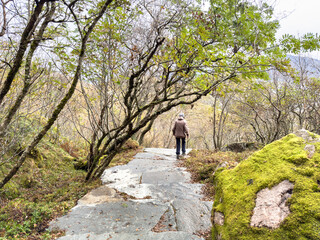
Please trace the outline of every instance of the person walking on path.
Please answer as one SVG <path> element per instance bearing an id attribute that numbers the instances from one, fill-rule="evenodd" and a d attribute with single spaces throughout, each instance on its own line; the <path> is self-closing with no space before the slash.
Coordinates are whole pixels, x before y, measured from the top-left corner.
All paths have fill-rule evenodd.
<path id="1" fill-rule="evenodd" d="M 172 130 L 174 135 L 176 139 L 176 151 L 177 159 L 179 159 L 180 151 L 180 141 L 182 145 L 182 155 L 185 155 L 186 153 L 186 138 L 190 137 L 189 136 L 189 129 L 188 129 L 186 120 L 184 118 L 184 114 L 182 113 L 180 113 L 177 120 L 175 121 L 174 126 Z"/>

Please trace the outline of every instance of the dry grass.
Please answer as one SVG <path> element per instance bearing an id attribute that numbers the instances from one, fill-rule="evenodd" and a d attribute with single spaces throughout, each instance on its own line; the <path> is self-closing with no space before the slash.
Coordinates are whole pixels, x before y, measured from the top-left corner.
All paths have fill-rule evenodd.
<path id="1" fill-rule="evenodd" d="M 238 163 L 247 158 L 254 152 L 252 151 L 248 151 L 240 153 L 228 152 L 217 152 L 206 150 L 193 150 L 189 153 L 189 157 L 183 159 L 179 161 L 179 165 L 187 168 L 191 175 L 192 182 L 199 183 L 199 182 L 204 184 L 202 189 L 204 197 L 203 200 L 208 201 L 213 201 L 214 199 L 215 191 L 213 183 L 215 169 L 221 164 L 225 162 L 228 166 L 228 168 L 234 168 Z M 197 235 L 207 240 L 211 240 L 211 229 L 203 232 L 198 232 Z"/>
<path id="2" fill-rule="evenodd" d="M 229 152 L 218 152 L 206 150 L 193 150 L 189 153 L 189 157 L 186 158 L 180 161 L 180 165 L 187 168 L 187 170 L 191 173 L 191 177 L 193 182 L 199 182 L 204 184 L 203 191 L 204 196 L 204 200 L 208 200 L 212 201 L 214 197 L 214 188 L 213 184 L 214 172 L 219 165 L 223 163 L 227 163 L 228 168 L 234 168 L 238 163 L 247 158 L 254 152 L 252 151 L 246 151 L 241 153 Z"/>

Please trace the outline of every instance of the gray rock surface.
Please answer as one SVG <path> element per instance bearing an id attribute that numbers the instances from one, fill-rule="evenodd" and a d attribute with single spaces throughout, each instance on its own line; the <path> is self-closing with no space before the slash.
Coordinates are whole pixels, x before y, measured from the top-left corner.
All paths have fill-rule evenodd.
<path id="1" fill-rule="evenodd" d="M 78 205 L 82 205 L 99 204 L 109 202 L 117 202 L 122 200 L 120 196 L 117 194 L 115 190 L 110 188 L 105 185 L 91 191 L 78 201 Z"/>
<path id="2" fill-rule="evenodd" d="M 177 199 L 179 200 L 174 200 L 172 204 L 175 210 L 177 222 L 177 230 L 186 232 L 195 233 L 199 231 L 202 232 L 208 230 L 209 225 L 211 216 L 210 212 L 212 208 L 212 202 L 203 202 L 199 200 L 195 200 L 185 199 L 187 200 Z"/>
<path id="3" fill-rule="evenodd" d="M 316 150 L 315 145 L 309 145 L 307 144 L 304 149 L 305 150 L 308 152 L 308 158 L 312 158 Z"/>
<path id="4" fill-rule="evenodd" d="M 224 214 L 220 212 L 214 212 L 214 224 L 220 225 L 220 226 L 224 225 Z"/>
<path id="5" fill-rule="evenodd" d="M 229 163 L 227 162 L 223 162 L 219 164 L 218 165 L 215 169 L 212 174 L 213 177 L 219 169 L 223 168 L 227 168 L 229 165 Z"/>
<path id="6" fill-rule="evenodd" d="M 266 188 L 258 192 L 256 200 L 256 205 L 253 211 L 253 217 L 252 215 L 250 226 L 255 227 L 266 227 L 274 229 L 279 227 L 281 222 L 290 214 L 290 209 L 286 204 L 287 200 L 291 197 L 294 185 L 287 180 L 282 181 L 282 182 L 270 189 Z"/>
<path id="7" fill-rule="evenodd" d="M 293 133 L 297 136 L 302 138 L 307 142 L 319 142 L 320 140 L 320 139 L 316 138 L 315 138 L 314 134 L 311 133 L 304 129 L 300 129 Z"/>
<path id="8" fill-rule="evenodd" d="M 59 240 L 86 240 L 90 239 L 99 240 L 197 240 L 202 239 L 198 237 L 185 232 L 163 232 L 159 233 L 151 232 L 140 232 L 138 233 L 109 233 L 97 235 L 98 234 L 92 234 L 92 233 L 76 235 L 66 236 L 59 238 Z"/>
<path id="9" fill-rule="evenodd" d="M 71 210 L 67 215 L 57 219 L 50 224 L 50 229 L 58 228 L 66 231 L 66 236 L 59 238 L 61 240 L 84 239 L 98 240 L 103 239 L 122 240 L 194 240 L 203 239 L 195 234 L 211 228 L 210 216 L 211 217 L 212 202 L 201 201 L 201 184 L 190 184 L 190 175 L 183 167 L 178 167 L 174 149 L 149 149 L 136 155 L 134 159 L 126 165 L 118 166 L 106 170 L 102 176 L 103 186 L 92 191 L 78 201 L 78 205 Z M 127 195 L 127 200 L 122 198 L 123 193 Z"/>

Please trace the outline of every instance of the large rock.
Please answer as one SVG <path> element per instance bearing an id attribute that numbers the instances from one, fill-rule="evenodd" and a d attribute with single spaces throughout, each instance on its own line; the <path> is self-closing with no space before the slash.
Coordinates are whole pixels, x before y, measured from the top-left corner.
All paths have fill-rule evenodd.
<path id="1" fill-rule="evenodd" d="M 286 204 L 288 199 L 292 196 L 293 184 L 287 180 L 285 180 L 280 183 L 271 189 L 266 188 L 258 192 L 256 200 L 256 205 L 253 211 L 253 217 L 252 215 L 250 226 L 255 227 L 260 227 L 279 228 L 280 224 L 290 213 L 289 207 Z"/>
<path id="2" fill-rule="evenodd" d="M 268 145 L 245 160 L 233 169 L 216 172 L 215 178 L 216 192 L 213 210 L 213 239 L 256 239 L 270 239 L 274 240 L 281 239 L 320 239 L 320 137 L 305 130 L 300 130 Z"/>
<path id="3" fill-rule="evenodd" d="M 257 143 L 249 142 L 239 142 L 237 143 L 232 143 L 226 146 L 225 149 L 225 150 L 235 152 L 243 152 L 247 150 L 256 150 L 260 147 L 259 146 Z"/>

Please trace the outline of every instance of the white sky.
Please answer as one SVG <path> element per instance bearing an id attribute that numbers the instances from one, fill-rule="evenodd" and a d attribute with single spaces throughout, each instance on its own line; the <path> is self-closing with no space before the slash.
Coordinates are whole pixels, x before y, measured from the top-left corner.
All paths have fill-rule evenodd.
<path id="1" fill-rule="evenodd" d="M 280 18 L 280 24 L 281 26 L 277 35 L 279 37 L 286 33 L 291 34 L 296 36 L 300 36 L 308 32 L 319 33 L 320 35 L 320 0 L 270 0 L 275 9 L 275 14 L 278 19 Z M 320 59 L 320 52 L 311 53 L 311 57 L 314 57 Z"/>

